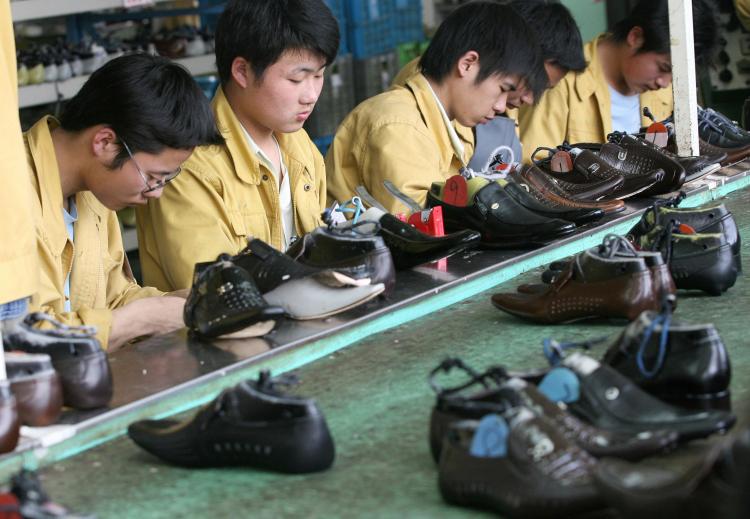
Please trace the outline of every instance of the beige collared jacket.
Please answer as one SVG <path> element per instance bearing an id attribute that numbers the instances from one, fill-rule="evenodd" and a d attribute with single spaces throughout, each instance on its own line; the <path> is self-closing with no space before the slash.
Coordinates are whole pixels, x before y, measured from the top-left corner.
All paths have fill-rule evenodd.
<path id="1" fill-rule="evenodd" d="M 282 248 L 283 229 L 278 186 L 272 173 L 251 150 L 241 125 L 220 88 L 212 103 L 218 128 L 225 140 L 225 145 L 198 147 L 183 165 L 183 172 L 164 189 L 162 196 L 137 209 L 139 250 L 145 284 L 169 291 L 190 287 L 195 263 L 215 260 L 221 253 L 236 254 L 246 246 L 249 237 L 261 239 L 278 249 Z M 323 157 L 303 129 L 293 133 L 276 135 L 289 176 L 296 232 L 300 236 L 323 224 L 320 213 L 325 209 L 326 178 Z"/>
<path id="2" fill-rule="evenodd" d="M 37 252 L 41 268 L 39 288 L 32 298 L 30 309 L 44 311 L 66 324 L 95 326 L 102 346 L 107 347 L 113 310 L 141 298 L 164 295 L 160 290 L 140 287 L 134 279 L 124 249 L 117 214 L 102 205 L 90 191 L 79 192 L 75 198 L 79 218 L 74 225 L 74 242 L 70 242 L 63 217 L 63 197 L 58 166 L 50 131 L 58 124 L 52 117 L 43 117 L 24 135 L 28 166 L 28 176 L 35 194 L 32 206 L 36 227 Z M 65 312 L 65 279 L 70 272 L 70 294 L 71 312 Z"/>
<path id="3" fill-rule="evenodd" d="M 407 209 L 384 188 L 383 181 L 388 179 L 401 191 L 420 204 L 424 204 L 431 182 L 442 181 L 458 173 L 463 164 L 454 151 L 438 105 L 425 77 L 420 73 L 409 78 L 403 87 L 395 87 L 360 104 L 345 119 L 339 127 L 326 157 L 329 201 L 345 201 L 353 197 L 357 186 L 364 185 L 371 194 L 392 213 L 403 212 Z M 474 151 L 474 137 L 470 129 L 454 123 L 454 127 L 464 147 L 463 160 L 467 164 Z"/>

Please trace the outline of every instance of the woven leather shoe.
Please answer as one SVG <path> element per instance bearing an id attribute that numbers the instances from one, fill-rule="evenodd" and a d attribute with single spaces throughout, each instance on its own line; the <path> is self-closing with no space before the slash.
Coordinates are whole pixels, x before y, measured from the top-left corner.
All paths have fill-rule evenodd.
<path id="1" fill-rule="evenodd" d="M 647 191 L 654 186 L 663 181 L 665 174 L 663 168 L 643 169 L 627 168 L 623 167 L 627 158 L 627 152 L 619 148 L 615 149 L 612 145 L 603 145 L 604 153 L 597 154 L 589 150 L 571 150 L 571 154 L 576 153 L 574 160 L 574 166 L 577 171 L 586 171 L 592 179 L 605 179 L 622 177 L 624 181 L 621 186 L 605 197 L 607 199 L 626 199 Z M 613 152 L 616 158 L 621 160 L 613 160 L 612 156 Z"/>
<path id="2" fill-rule="evenodd" d="M 361 222 L 355 226 L 339 227 L 318 227 L 292 244 L 286 254 L 302 264 L 322 269 L 332 269 L 355 279 L 369 279 L 371 284 L 384 283 L 386 293 L 390 292 L 395 284 L 395 266 L 389 249 L 379 234 L 379 224 L 368 222 Z"/>
<path id="3" fill-rule="evenodd" d="M 521 406 L 503 416 L 487 415 L 481 422 L 465 421 L 454 424 L 446 435 L 439 466 L 439 487 L 444 500 L 455 505 L 490 509 L 505 517 L 522 518 L 554 518 L 572 516 L 600 508 L 603 504 L 593 483 L 592 472 L 595 462 L 593 458 L 567 439 L 553 423 Z M 502 438 L 491 429 L 483 435 L 484 423 L 491 426 L 493 420 L 506 435 Z"/>
<path id="4" fill-rule="evenodd" d="M 575 197 L 568 191 L 565 188 L 566 183 L 558 180 L 547 174 L 538 167 L 534 165 L 528 165 L 514 171 L 510 175 L 513 180 L 533 186 L 544 196 L 563 205 L 571 205 L 576 208 L 599 209 L 603 210 L 605 214 L 611 214 L 619 212 L 625 209 L 624 203 L 620 200 L 597 201 L 585 200 Z M 625 179 L 620 179 L 619 184 L 623 183 Z M 615 190 L 617 186 L 615 183 Z"/>
<path id="5" fill-rule="evenodd" d="M 16 398 L 19 417 L 23 424 L 35 427 L 47 426 L 53 423 L 59 418 L 63 404 L 63 395 L 61 383 L 48 355 L 40 354 L 35 355 L 17 352 L 7 352 L 5 356 L 5 362 L 8 378 L 11 384 L 11 389 Z"/>
<path id="6" fill-rule="evenodd" d="M 715 433 L 726 431 L 734 425 L 736 418 L 728 412 L 716 410 L 704 411 L 693 411 L 675 407 L 661 401 L 642 390 L 627 378 L 609 366 L 579 353 L 574 353 L 562 359 L 560 366 L 572 373 L 577 379 L 577 388 L 566 388 L 565 394 L 570 396 L 562 400 L 571 412 L 591 424 L 601 428 L 636 434 L 645 430 L 667 429 L 675 431 L 681 441 L 703 438 Z"/>
<path id="7" fill-rule="evenodd" d="M 542 323 L 561 323 L 596 317 L 608 317 L 634 319 L 644 310 L 660 308 L 651 272 L 642 258 L 604 257 L 594 248 L 577 255 L 557 279 L 542 292 L 534 293 L 506 293 L 492 295 L 492 302 L 499 309 L 516 316 Z"/>
<path id="8" fill-rule="evenodd" d="M 641 196 L 648 196 L 667 193 L 680 189 L 685 180 L 685 170 L 680 164 L 658 151 L 636 142 L 630 142 L 631 136 L 625 135 L 620 139 L 621 145 L 610 143 L 603 144 L 598 155 L 602 161 L 621 171 L 623 175 L 636 181 L 644 177 L 651 178 L 656 171 L 662 172 L 649 188 L 642 191 Z"/>
<path id="9" fill-rule="evenodd" d="M 476 178 L 471 180 L 475 194 L 469 196 L 469 205 L 462 207 L 442 202 L 442 183 L 433 183 L 427 195 L 427 203 L 429 207 L 442 206 L 445 227 L 450 231 L 465 229 L 474 229 L 482 233 L 482 245 L 493 248 L 517 248 L 532 247 L 547 243 L 557 238 L 569 235 L 575 231 L 575 224 L 563 220 L 547 218 L 530 211 L 511 198 L 498 183 Z"/>
<path id="10" fill-rule="evenodd" d="M 188 467 L 246 466 L 287 473 L 306 473 L 328 469 L 334 461 L 334 445 L 324 417 L 313 400 L 284 394 L 278 387 L 291 384 L 289 377 L 270 378 L 270 374 L 264 370 L 256 381 L 246 381 L 224 391 L 213 401 L 187 420 L 146 420 L 133 423 L 128 427 L 128 434 L 133 441 L 148 452 L 172 464 Z"/>
<path id="11" fill-rule="evenodd" d="M 517 202 L 533 212 L 549 218 L 558 218 L 572 222 L 578 225 L 582 225 L 600 219 L 604 214 L 603 210 L 577 207 L 572 203 L 551 199 L 546 196 L 532 185 L 519 181 L 517 177 L 509 176 L 507 181 L 498 180 L 510 196 Z"/>
<path id="12" fill-rule="evenodd" d="M 645 312 L 629 325 L 624 330 L 609 348 L 601 361 L 611 366 L 649 393 L 662 400 L 678 406 L 699 409 L 730 409 L 730 390 L 731 369 L 728 353 L 716 329 L 712 324 L 692 325 L 673 321 L 668 309 L 661 313 Z"/>
<path id="13" fill-rule="evenodd" d="M 264 335 L 272 330 L 276 320 L 284 316 L 284 310 L 279 307 L 270 306 L 263 298 L 248 273 L 233 263 L 228 255 L 221 255 L 216 262 L 197 264 L 195 269 L 193 285 L 184 307 L 184 321 L 191 330 L 206 337 L 228 336 L 241 331 L 244 337 Z"/>
<path id="14" fill-rule="evenodd" d="M 18 350 L 35 354 L 48 354 L 60 379 L 63 390 L 63 400 L 65 405 L 78 409 L 90 409 L 107 406 L 113 395 L 112 377 L 107 357 L 95 336 L 95 330 L 90 327 L 77 327 L 65 325 L 42 313 L 27 314 L 25 320 L 3 338 L 4 348 L 9 351 Z M 35 324 L 44 324 L 44 329 L 36 328 Z"/>
<path id="15" fill-rule="evenodd" d="M 565 437 L 595 457 L 611 456 L 635 460 L 672 448 L 676 444 L 677 436 L 674 432 L 663 430 L 635 434 L 599 429 L 583 422 L 550 400 L 534 386 L 517 377 L 510 377 L 502 367 L 493 367 L 481 374 L 476 373 L 459 359 L 447 359 L 431 373 L 430 382 L 438 397 L 431 415 L 430 426 L 430 448 L 435 462 L 439 460 L 443 439 L 450 425 L 460 420 L 479 419 L 491 412 L 503 414 L 514 407 L 524 406 L 553 422 Z M 435 383 L 435 376 L 441 372 L 448 372 L 455 367 L 466 370 L 471 377 L 470 381 L 454 388 L 443 389 Z"/>

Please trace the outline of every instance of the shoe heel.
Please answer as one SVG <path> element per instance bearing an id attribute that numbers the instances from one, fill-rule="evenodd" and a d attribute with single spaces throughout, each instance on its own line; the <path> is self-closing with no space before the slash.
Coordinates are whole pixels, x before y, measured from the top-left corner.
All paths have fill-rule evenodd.
<path id="1" fill-rule="evenodd" d="M 720 410 L 731 411 L 731 396 L 730 389 L 722 392 L 698 394 L 687 394 L 680 398 L 664 399 L 670 403 L 679 407 L 700 411 Z"/>

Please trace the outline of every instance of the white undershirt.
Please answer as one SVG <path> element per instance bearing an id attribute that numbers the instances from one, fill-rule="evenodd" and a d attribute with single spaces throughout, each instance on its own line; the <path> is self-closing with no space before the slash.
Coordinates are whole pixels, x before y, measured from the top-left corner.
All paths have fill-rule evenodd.
<path id="1" fill-rule="evenodd" d="M 427 85 L 437 104 L 447 131 L 450 140 L 455 154 L 464 167 L 467 165 L 464 159 L 464 144 L 460 139 L 441 102 L 429 83 L 428 81 Z"/>
<path id="2" fill-rule="evenodd" d="M 277 148 L 282 176 L 278 172 L 274 164 L 261 148 L 258 146 L 244 127 L 242 127 L 251 150 L 257 155 L 262 163 L 273 175 L 278 189 L 282 224 L 282 244 L 284 251 L 288 248 L 295 233 L 294 216 L 292 198 L 288 171 L 284 163 L 279 144 L 274 135 L 272 137 Z M 284 178 L 280 180 L 280 175 Z"/>
<path id="3" fill-rule="evenodd" d="M 611 104 L 612 124 L 613 131 L 617 131 L 631 133 L 636 133 L 640 131 L 641 124 L 640 107 L 640 95 L 626 96 L 620 93 L 610 85 L 608 85 L 610 93 Z"/>

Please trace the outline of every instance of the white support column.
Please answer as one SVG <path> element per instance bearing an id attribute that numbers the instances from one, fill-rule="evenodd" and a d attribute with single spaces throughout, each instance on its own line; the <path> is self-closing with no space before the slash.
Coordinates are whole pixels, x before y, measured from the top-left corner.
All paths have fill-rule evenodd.
<path id="1" fill-rule="evenodd" d="M 692 14 L 692 2 L 688 0 L 669 0 L 669 14 L 671 45 L 671 60 L 673 71 L 674 114 L 678 155 L 699 155 L 699 144 L 697 114 L 697 96 L 696 87 L 697 83 L 695 66 L 693 25 Z"/>

